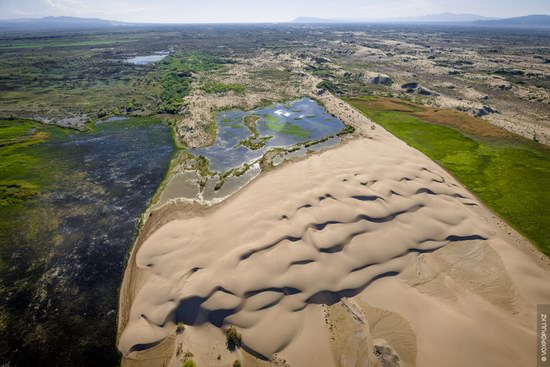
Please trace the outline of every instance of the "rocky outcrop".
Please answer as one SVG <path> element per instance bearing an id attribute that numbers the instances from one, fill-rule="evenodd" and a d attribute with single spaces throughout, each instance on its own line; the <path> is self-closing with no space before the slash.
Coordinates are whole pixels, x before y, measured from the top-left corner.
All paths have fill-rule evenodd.
<path id="1" fill-rule="evenodd" d="M 386 367 L 401 367 L 400 358 L 396 351 L 383 340 L 379 340 L 373 346 L 373 352 L 379 361 L 381 366 Z"/>
<path id="2" fill-rule="evenodd" d="M 401 85 L 401 87 L 406 93 L 415 93 L 420 95 L 429 96 L 439 96 L 439 94 L 427 88 L 422 86 L 416 82 L 411 82 Z"/>
<path id="3" fill-rule="evenodd" d="M 366 74 L 366 79 L 369 84 L 382 85 L 390 85 L 394 82 L 393 81 L 388 75 L 380 73 L 372 73 L 370 72 Z"/>
<path id="4" fill-rule="evenodd" d="M 488 106 L 484 106 L 481 108 L 475 113 L 476 117 L 481 117 L 492 114 L 499 114 L 499 111 L 496 110 Z"/>
<path id="5" fill-rule="evenodd" d="M 415 93 L 419 86 L 420 85 L 416 82 L 410 82 L 408 83 L 402 84 L 401 87 L 403 89 L 408 93 Z"/>

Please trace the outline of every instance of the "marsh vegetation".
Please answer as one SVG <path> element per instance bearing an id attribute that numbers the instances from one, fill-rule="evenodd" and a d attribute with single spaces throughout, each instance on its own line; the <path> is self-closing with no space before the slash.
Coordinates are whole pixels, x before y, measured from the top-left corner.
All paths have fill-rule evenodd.
<path id="1" fill-rule="evenodd" d="M 0 327 L 0 360 L 15 365 L 84 365 L 93 360 L 115 365 L 119 357 L 113 348 L 116 320 L 118 289 L 127 255 L 138 227 L 139 218 L 163 176 L 172 152 L 173 144 L 168 127 L 153 119 L 142 118 L 107 122 L 90 127 L 91 131 L 79 132 L 26 120 L 0 120 L 0 218 L 0 309 L 2 316 Z"/>

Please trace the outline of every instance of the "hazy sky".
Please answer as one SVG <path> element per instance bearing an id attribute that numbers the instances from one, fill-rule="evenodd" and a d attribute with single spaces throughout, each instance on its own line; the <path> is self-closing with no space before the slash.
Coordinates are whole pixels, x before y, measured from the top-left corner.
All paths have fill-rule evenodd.
<path id="1" fill-rule="evenodd" d="M 276 22 L 288 21 L 300 16 L 307 16 L 329 18 L 380 18 L 423 15 L 445 12 L 462 13 L 473 13 L 487 16 L 502 17 L 510 17 L 531 14 L 550 14 L 550 0 L 367 0 L 186 0 L 5 0 L 0 0 L 0 19 L 30 17 L 57 16 L 62 15 L 84 17 L 97 17 L 107 19 L 135 22 Z"/>

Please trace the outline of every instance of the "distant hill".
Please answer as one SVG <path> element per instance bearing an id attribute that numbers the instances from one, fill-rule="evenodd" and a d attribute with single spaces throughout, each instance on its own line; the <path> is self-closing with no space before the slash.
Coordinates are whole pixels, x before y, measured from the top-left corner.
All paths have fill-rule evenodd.
<path id="1" fill-rule="evenodd" d="M 342 21 L 343 20 L 331 19 L 327 19 L 311 17 L 298 17 L 291 22 L 296 23 L 341 23 Z"/>
<path id="2" fill-rule="evenodd" d="M 350 23 L 381 24 L 449 24 L 469 26 L 499 27 L 545 29 L 550 28 L 550 15 L 533 15 L 511 18 L 501 19 L 489 18 L 471 14 L 463 14 L 444 13 L 438 14 L 414 17 L 391 18 L 379 19 L 364 19 L 360 18 L 354 19 L 327 19 L 307 17 L 296 18 L 293 22 L 296 23 L 321 23 L 319 24 Z"/>
<path id="3" fill-rule="evenodd" d="M 474 14 L 465 14 L 443 13 L 439 13 L 441 14 L 436 14 L 421 16 L 405 18 L 394 18 L 393 21 L 410 22 L 428 23 L 455 22 L 470 22 L 484 20 L 492 20 L 497 18 L 491 18 L 478 15 Z"/>
<path id="4" fill-rule="evenodd" d="M 379 18 L 362 18 L 352 19 L 348 18 L 338 19 L 326 19 L 310 17 L 301 17 L 297 18 L 292 22 L 297 23 L 434 23 L 438 24 L 443 23 L 470 23 L 476 21 L 487 20 L 491 20 L 495 19 L 472 14 L 440 13 L 442 14 L 435 14 L 422 16 L 412 17 L 386 18 L 381 19 Z"/>
<path id="5" fill-rule="evenodd" d="M 550 15 L 530 15 L 528 16 L 518 17 L 512 18 L 495 20 L 491 20 L 475 21 L 474 24 L 480 26 L 503 27 L 509 27 L 532 28 L 550 28 Z"/>
<path id="6" fill-rule="evenodd" d="M 133 24 L 94 18 L 88 18 L 66 17 L 60 17 L 30 18 L 6 20 L 0 20 L 0 30 L 54 30 L 77 29 L 91 29 L 117 27 L 128 26 Z"/>

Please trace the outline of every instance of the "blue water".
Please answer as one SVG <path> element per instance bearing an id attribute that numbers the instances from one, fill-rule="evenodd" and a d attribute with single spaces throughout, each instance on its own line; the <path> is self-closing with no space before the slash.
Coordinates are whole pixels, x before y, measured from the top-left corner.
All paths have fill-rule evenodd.
<path id="1" fill-rule="evenodd" d="M 335 135 L 344 128 L 344 124 L 338 119 L 327 113 L 323 107 L 313 100 L 308 98 L 304 98 L 289 104 L 280 104 L 247 112 L 237 110 L 225 111 L 218 114 L 216 119 L 218 128 L 217 140 L 213 146 L 190 150 L 194 155 L 202 155 L 209 159 L 211 171 L 225 172 L 261 157 L 267 151 L 276 147 L 284 148 L 309 141 L 316 141 L 326 137 Z M 273 136 L 273 138 L 267 141 L 264 147 L 254 151 L 238 143 L 254 134 L 243 124 L 244 116 L 257 115 L 261 117 L 257 123 L 257 129 L 261 137 Z M 300 127 L 306 136 L 302 136 L 273 130 L 273 125 L 282 127 L 285 123 Z"/>
<path id="2" fill-rule="evenodd" d="M 151 55 L 142 56 L 138 56 L 131 58 L 127 59 L 126 62 L 131 63 L 137 65 L 145 65 L 151 63 L 160 61 L 167 57 L 169 53 L 167 53 L 161 52 L 163 53 L 158 53 Z"/>

